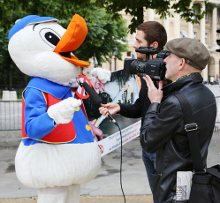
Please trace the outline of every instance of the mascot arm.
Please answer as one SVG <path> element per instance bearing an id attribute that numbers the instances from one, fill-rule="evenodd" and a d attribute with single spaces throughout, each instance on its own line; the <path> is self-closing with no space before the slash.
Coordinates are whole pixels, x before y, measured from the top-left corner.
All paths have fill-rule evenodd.
<path id="1" fill-rule="evenodd" d="M 70 97 L 68 98 L 63 100 L 49 107 L 47 112 L 48 112 L 49 117 L 50 117 L 54 120 L 56 124 L 65 124 L 71 122 L 72 119 L 74 114 L 75 110 L 80 107 L 81 103 L 81 100 L 76 99 L 72 97 Z"/>
<path id="2" fill-rule="evenodd" d="M 93 76 L 99 79 L 103 84 L 109 81 L 110 81 L 111 76 L 111 72 L 108 70 L 106 70 L 102 68 L 93 68 L 91 71 L 92 76 Z"/>
<path id="3" fill-rule="evenodd" d="M 46 103 L 41 91 L 31 88 L 27 88 L 24 93 L 25 106 L 24 113 L 25 116 L 24 121 L 25 127 L 25 131 L 28 136 L 29 137 L 35 139 L 40 139 L 53 130 L 55 126 L 54 123 L 53 119 L 52 119 L 48 116 Z"/>

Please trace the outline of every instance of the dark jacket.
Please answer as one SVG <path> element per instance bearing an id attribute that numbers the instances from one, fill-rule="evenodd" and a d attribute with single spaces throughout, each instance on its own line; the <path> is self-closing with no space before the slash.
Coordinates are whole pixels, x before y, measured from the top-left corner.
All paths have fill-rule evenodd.
<path id="1" fill-rule="evenodd" d="M 198 124 L 199 130 L 198 134 L 199 138 L 203 163 L 204 167 L 206 167 L 208 148 L 212 135 L 215 123 L 216 115 L 216 104 L 214 95 L 207 87 L 202 84 L 202 78 L 200 74 L 196 73 L 184 77 L 164 87 L 163 91 L 164 95 L 161 104 L 152 103 L 149 107 L 144 119 L 141 131 L 141 138 L 140 136 L 142 147 L 149 152 L 156 152 L 157 156 L 156 165 L 156 170 L 154 176 L 153 197 L 155 203 L 167 203 L 175 195 L 176 185 L 176 171 L 185 171 L 193 169 L 192 164 L 187 136 L 184 128 L 183 113 L 179 101 L 174 95 L 177 92 L 184 95 L 188 100 L 191 106 L 194 116 L 195 122 Z"/>

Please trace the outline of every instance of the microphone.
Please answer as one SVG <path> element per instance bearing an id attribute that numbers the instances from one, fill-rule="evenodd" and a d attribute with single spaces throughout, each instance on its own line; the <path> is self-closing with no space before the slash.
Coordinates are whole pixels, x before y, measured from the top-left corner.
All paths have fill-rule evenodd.
<path id="1" fill-rule="evenodd" d="M 85 82 L 79 82 L 80 86 L 82 86 L 90 97 L 93 103 L 96 105 L 100 107 L 102 103 L 102 99 L 101 98 L 92 87 L 91 87 Z M 117 122 L 111 114 L 109 112 L 108 116 L 111 120 L 113 123 L 117 124 Z"/>
<path id="2" fill-rule="evenodd" d="M 94 104 L 98 106 L 101 106 L 102 100 L 101 98 L 92 87 L 89 86 L 86 82 L 82 82 L 81 84 L 80 82 L 80 86 L 82 86 L 85 90 L 86 92 L 90 97 L 93 103 Z"/>

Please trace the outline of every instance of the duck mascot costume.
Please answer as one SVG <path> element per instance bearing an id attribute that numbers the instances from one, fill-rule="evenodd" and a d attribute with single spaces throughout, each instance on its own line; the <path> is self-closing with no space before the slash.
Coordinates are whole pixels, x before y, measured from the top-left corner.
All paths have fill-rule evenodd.
<path id="1" fill-rule="evenodd" d="M 80 16 L 75 13 L 66 29 L 59 25 L 57 19 L 52 17 L 45 17 L 34 15 L 27 16 L 17 21 L 8 34 L 9 41 L 8 48 L 10 55 L 12 59 L 20 70 L 31 78 L 23 93 L 22 110 L 22 139 L 16 154 L 15 161 L 16 174 L 21 183 L 29 187 L 36 188 L 38 192 L 38 203 L 80 203 L 80 184 L 87 182 L 96 176 L 101 166 L 101 161 L 100 150 L 92 132 L 85 112 L 83 108 L 82 98 L 71 89 L 77 78 L 81 73 L 81 67 L 88 67 L 88 63 L 77 58 L 72 52 L 79 48 L 88 33 L 88 29 L 85 20 Z"/>

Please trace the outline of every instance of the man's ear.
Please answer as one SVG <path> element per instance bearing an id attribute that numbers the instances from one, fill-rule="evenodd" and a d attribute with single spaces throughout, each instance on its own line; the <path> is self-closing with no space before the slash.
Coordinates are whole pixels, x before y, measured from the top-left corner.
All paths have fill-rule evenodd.
<path id="1" fill-rule="evenodd" d="M 159 42 L 155 41 L 149 45 L 154 48 L 158 48 L 158 43 Z"/>
<path id="2" fill-rule="evenodd" d="M 179 70 L 183 70 L 185 66 L 186 62 L 186 59 L 182 58 L 181 57 L 179 68 Z"/>

